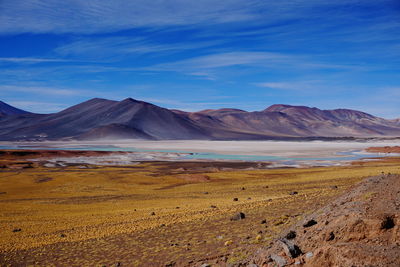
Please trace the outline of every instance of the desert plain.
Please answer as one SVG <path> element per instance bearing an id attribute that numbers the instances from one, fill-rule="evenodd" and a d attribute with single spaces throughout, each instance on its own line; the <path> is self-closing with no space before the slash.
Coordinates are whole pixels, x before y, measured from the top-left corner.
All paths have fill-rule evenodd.
<path id="1" fill-rule="evenodd" d="M 219 262 L 219 266 L 240 265 L 253 255 L 260 247 L 270 246 L 281 232 L 305 218 L 308 214 L 329 203 L 367 177 L 379 175 L 383 173 L 400 174 L 400 156 L 388 154 L 384 157 L 355 160 L 329 166 L 275 167 L 269 161 L 189 160 L 148 160 L 122 165 L 67 162 L 49 165 L 49 160 L 59 157 L 66 158 L 102 156 L 106 157 L 119 152 L 101 151 L 97 152 L 74 150 L 25 150 L 3 149 L 0 156 L 0 265 L 5 266 L 198 266 L 207 261 Z M 339 142 L 334 149 L 315 149 L 319 156 L 341 151 L 347 145 Z M 375 145 L 362 143 L 357 145 L 359 149 Z M 300 147 L 308 144 L 294 144 L 292 148 Z M 251 149 L 257 150 L 257 145 L 254 141 Z M 285 154 L 289 148 L 278 153 Z M 273 149 L 280 151 L 277 144 Z M 307 146 L 313 149 L 313 143 Z M 185 150 L 181 146 L 176 150 Z M 384 153 L 391 152 L 387 148 Z"/>

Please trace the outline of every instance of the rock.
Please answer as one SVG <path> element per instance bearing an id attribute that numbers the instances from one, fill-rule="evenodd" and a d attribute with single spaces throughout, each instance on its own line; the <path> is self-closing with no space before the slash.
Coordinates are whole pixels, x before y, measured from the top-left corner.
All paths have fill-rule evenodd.
<path id="1" fill-rule="evenodd" d="M 242 187 L 241 190 L 245 190 L 245 187 Z"/>
<path id="2" fill-rule="evenodd" d="M 303 227 L 310 227 L 316 224 L 318 224 L 316 223 L 318 222 L 313 219 L 309 220 L 307 223 L 303 224 Z"/>
<path id="3" fill-rule="evenodd" d="M 286 239 L 290 239 L 289 240 L 296 238 L 296 232 L 295 231 L 291 231 L 286 235 Z"/>
<path id="4" fill-rule="evenodd" d="M 335 236 L 333 232 L 330 232 L 327 237 L 326 240 L 326 241 L 330 241 L 334 240 Z"/>
<path id="5" fill-rule="evenodd" d="M 61 235 L 59 236 L 63 238 L 67 236 L 65 234 L 61 234 Z"/>
<path id="6" fill-rule="evenodd" d="M 209 194 L 209 192 L 204 192 L 204 194 Z"/>
<path id="7" fill-rule="evenodd" d="M 257 235 L 255 239 L 258 241 L 262 239 L 262 237 L 259 233 L 259 235 Z"/>
<path id="8" fill-rule="evenodd" d="M 217 206 L 213 205 L 209 206 L 212 208 L 217 208 Z"/>
<path id="9" fill-rule="evenodd" d="M 165 224 L 161 224 L 160 227 L 165 227 L 166 225 Z"/>
<path id="10" fill-rule="evenodd" d="M 250 200 L 253 198 L 249 197 L 246 199 Z"/>
<path id="11" fill-rule="evenodd" d="M 272 254 L 270 257 L 271 260 L 275 262 L 278 267 L 281 267 L 286 266 L 287 262 L 284 258 L 275 254 Z"/>
<path id="12" fill-rule="evenodd" d="M 20 228 L 16 228 L 15 230 L 14 228 L 12 232 L 20 232 L 23 230 Z"/>
<path id="13" fill-rule="evenodd" d="M 151 212 L 150 216 L 151 215 L 154 216 L 155 214 L 155 212 Z"/>
<path id="14" fill-rule="evenodd" d="M 207 263 L 203 263 L 203 264 L 199 266 L 201 267 L 211 267 L 211 265 Z"/>
<path id="15" fill-rule="evenodd" d="M 176 209 L 180 209 L 179 205 L 178 207 L 177 205 Z"/>
<path id="16" fill-rule="evenodd" d="M 265 219 L 261 221 L 261 224 L 266 224 L 267 222 L 267 220 Z"/>
<path id="17" fill-rule="evenodd" d="M 313 257 L 313 252 L 307 252 L 305 255 L 305 256 L 307 259 Z"/>
<path id="18" fill-rule="evenodd" d="M 115 267 L 119 267 L 123 265 L 119 262 L 118 261 L 115 265 Z"/>
<path id="19" fill-rule="evenodd" d="M 299 193 L 296 191 L 294 191 L 288 194 L 293 195 L 295 195 Z"/>
<path id="20" fill-rule="evenodd" d="M 251 263 L 252 264 L 248 264 L 247 267 L 259 267 L 257 264 Z"/>
<path id="21" fill-rule="evenodd" d="M 235 221 L 245 219 L 245 214 L 241 212 L 238 213 L 236 213 L 233 217 L 232 216 L 230 220 L 233 221 Z"/>
<path id="22" fill-rule="evenodd" d="M 330 187 L 332 189 L 337 189 L 339 187 L 335 185 Z"/>
<path id="23" fill-rule="evenodd" d="M 381 229 L 384 230 L 384 229 L 387 230 L 393 228 L 395 225 L 393 218 L 393 216 L 385 216 L 382 221 L 381 224 Z"/>
<path id="24" fill-rule="evenodd" d="M 233 198 L 233 201 L 238 201 L 238 198 Z"/>
<path id="25" fill-rule="evenodd" d="M 302 253 L 302 252 L 299 247 L 290 241 L 286 239 L 283 238 L 278 240 L 280 245 L 281 245 L 284 250 L 286 254 L 287 255 L 291 257 L 291 258 L 295 258 L 301 255 Z"/>

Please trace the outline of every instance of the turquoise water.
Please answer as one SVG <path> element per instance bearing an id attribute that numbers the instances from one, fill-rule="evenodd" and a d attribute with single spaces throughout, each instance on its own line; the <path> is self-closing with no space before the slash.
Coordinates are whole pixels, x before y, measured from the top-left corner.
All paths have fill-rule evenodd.
<path id="1" fill-rule="evenodd" d="M 387 155 L 381 154 L 370 153 L 368 154 L 358 154 L 359 150 L 355 150 L 353 151 L 336 153 L 337 157 L 310 157 L 287 157 L 283 157 L 267 155 L 235 155 L 229 154 L 207 153 L 200 153 L 187 151 L 158 149 L 152 150 L 119 147 L 110 145 L 100 146 L 95 146 L 65 147 L 54 147 L 32 146 L 15 145 L 13 146 L 0 146 L 0 149 L 35 149 L 58 150 L 78 150 L 93 151 L 138 152 L 147 152 L 170 153 L 178 153 L 183 155 L 177 159 L 185 159 L 189 160 L 193 159 L 214 160 L 219 160 L 262 161 L 334 161 L 350 161 L 364 158 L 379 157 L 384 157 Z"/>

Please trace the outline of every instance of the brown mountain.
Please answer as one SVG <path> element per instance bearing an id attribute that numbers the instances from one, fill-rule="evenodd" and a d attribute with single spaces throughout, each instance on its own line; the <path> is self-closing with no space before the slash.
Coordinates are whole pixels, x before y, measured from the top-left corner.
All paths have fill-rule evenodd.
<path id="1" fill-rule="evenodd" d="M 230 109 L 208 110 L 192 113 L 188 113 L 188 117 L 203 127 L 207 127 L 217 120 L 218 124 L 212 127 L 220 127 L 227 128 L 234 131 L 283 137 L 310 137 L 314 136 L 325 137 L 360 137 L 383 136 L 399 136 L 399 125 L 394 122 L 373 116 L 363 112 L 345 109 L 327 110 L 321 110 L 317 108 L 311 108 L 302 106 L 278 105 L 274 105 L 262 111 L 248 112 L 241 110 Z"/>
<path id="2" fill-rule="evenodd" d="M 11 115 L 0 117 L 0 140 L 64 139 L 139 139 L 197 139 L 230 140 L 281 139 L 320 137 L 359 137 L 400 136 L 400 124 L 393 120 L 386 120 L 363 112 L 345 109 L 323 110 L 303 106 L 273 105 L 262 111 L 249 112 L 237 109 L 204 110 L 197 112 L 187 112 L 162 108 L 152 104 L 129 98 L 121 101 L 117 101 L 95 98 L 69 108 L 57 113 L 44 115 L 27 113 Z"/>

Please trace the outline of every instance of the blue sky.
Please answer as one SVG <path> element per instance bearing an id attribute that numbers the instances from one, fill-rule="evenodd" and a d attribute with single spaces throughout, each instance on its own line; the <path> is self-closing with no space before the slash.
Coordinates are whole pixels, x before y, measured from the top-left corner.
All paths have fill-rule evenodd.
<path id="1" fill-rule="evenodd" d="M 324 109 L 347 108 L 362 110 L 385 118 L 400 118 L 400 2 L 396 0 L 284 0 L 280 1 L 256 0 L 168 0 L 133 0 L 93 1 L 81 0 L 0 0 L 0 100 L 30 111 L 45 113 L 54 112 L 93 97 L 121 100 L 128 97 L 144 100 L 165 107 L 192 111 L 210 108 L 234 107 L 251 111 L 263 109 L 272 104 L 279 103 L 317 107 Z"/>

